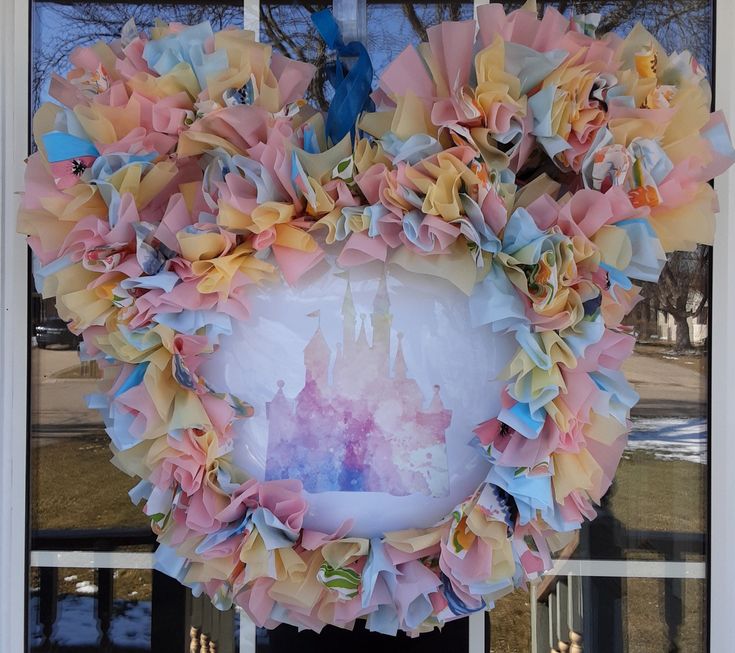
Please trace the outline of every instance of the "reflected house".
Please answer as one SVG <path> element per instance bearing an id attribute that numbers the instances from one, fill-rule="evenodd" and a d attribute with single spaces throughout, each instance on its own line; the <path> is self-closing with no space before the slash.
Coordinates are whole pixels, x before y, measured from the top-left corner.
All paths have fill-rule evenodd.
<path id="1" fill-rule="evenodd" d="M 424 396 L 417 382 L 409 376 L 399 333 L 392 375 L 390 368 L 391 316 L 386 282 L 384 277 L 375 297 L 371 319 L 373 335 L 372 344 L 368 344 L 364 316 L 361 322 L 359 334 L 355 339 L 357 320 L 349 283 L 342 306 L 343 344 L 337 351 L 330 378 L 331 351 L 319 325 L 304 351 L 305 378 L 303 387 L 293 400 L 285 395 L 283 382 L 279 381 L 275 396 L 266 406 L 269 436 L 265 479 L 299 478 L 309 492 L 340 491 L 387 492 L 394 495 L 420 494 L 445 497 L 449 491 L 445 433 L 450 424 L 452 411 L 445 408 L 437 385 L 426 409 Z"/>

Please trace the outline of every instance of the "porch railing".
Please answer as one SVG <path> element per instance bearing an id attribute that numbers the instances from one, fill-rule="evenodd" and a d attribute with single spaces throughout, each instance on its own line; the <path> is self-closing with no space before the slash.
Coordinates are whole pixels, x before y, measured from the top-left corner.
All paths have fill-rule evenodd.
<path id="1" fill-rule="evenodd" d="M 686 563 L 689 556 L 704 557 L 706 553 L 706 541 L 703 533 L 677 533 L 646 530 L 627 530 L 603 507 L 600 517 L 587 528 L 572 556 L 590 561 L 591 574 L 548 576 L 538 585 L 532 588 L 532 653 L 582 653 L 586 651 L 613 653 L 623 653 L 625 646 L 625 618 L 624 609 L 625 583 L 636 575 L 614 577 L 607 573 L 603 576 L 594 576 L 595 562 L 631 560 L 631 553 L 652 554 L 653 561 L 642 561 L 640 556 L 632 557 L 636 565 L 666 561 L 664 565 Z M 683 618 L 683 584 L 685 579 L 682 574 L 669 574 L 659 577 L 663 583 L 664 603 L 663 615 L 665 620 L 670 653 L 679 652 L 678 640 Z"/>

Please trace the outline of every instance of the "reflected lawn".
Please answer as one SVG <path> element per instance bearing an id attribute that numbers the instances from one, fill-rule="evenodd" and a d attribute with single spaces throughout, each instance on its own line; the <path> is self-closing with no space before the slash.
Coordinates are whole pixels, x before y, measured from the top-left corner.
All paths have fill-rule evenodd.
<path id="1" fill-rule="evenodd" d="M 644 451 L 626 451 L 619 467 L 614 486 L 610 503 L 613 514 L 626 529 L 683 532 L 705 532 L 707 523 L 707 507 L 706 498 L 708 466 L 683 460 L 661 460 Z"/>
<path id="2" fill-rule="evenodd" d="M 32 528 L 37 529 L 63 529 L 125 527 L 138 528 L 148 526 L 149 521 L 139 508 L 131 503 L 127 493 L 137 481 L 113 466 L 110 462 L 109 438 L 103 433 L 71 437 L 33 438 L 31 471 L 33 478 L 32 511 Z"/>

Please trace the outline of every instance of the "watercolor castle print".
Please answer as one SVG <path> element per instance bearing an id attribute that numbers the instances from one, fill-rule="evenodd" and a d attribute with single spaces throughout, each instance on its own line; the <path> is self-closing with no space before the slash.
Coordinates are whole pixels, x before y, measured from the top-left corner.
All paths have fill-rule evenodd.
<path id="1" fill-rule="evenodd" d="M 338 348 L 330 379 L 331 352 L 319 325 L 304 351 L 305 377 L 304 386 L 293 400 L 286 397 L 283 381 L 279 381 L 276 395 L 266 406 L 268 425 L 267 480 L 299 478 L 308 492 L 343 491 L 385 492 L 395 495 L 421 494 L 438 497 L 448 496 L 449 482 L 445 435 L 453 412 L 444 408 L 437 385 L 426 409 L 425 399 L 417 382 L 409 377 L 399 335 L 392 376 L 390 370 L 391 314 L 386 282 L 384 277 L 375 297 L 371 319 L 373 335 L 371 347 L 368 343 L 363 319 L 359 335 L 355 340 L 356 315 L 349 282 L 342 306 L 343 344 Z"/>

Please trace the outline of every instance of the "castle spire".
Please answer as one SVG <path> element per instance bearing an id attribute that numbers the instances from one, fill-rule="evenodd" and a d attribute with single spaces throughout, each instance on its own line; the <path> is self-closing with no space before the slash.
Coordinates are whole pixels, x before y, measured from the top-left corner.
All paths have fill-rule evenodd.
<path id="1" fill-rule="evenodd" d="M 382 315 L 389 315 L 390 311 L 390 304 L 387 286 L 387 280 L 385 270 L 383 270 L 380 281 L 379 286 L 374 299 L 373 310 L 373 316 Z"/>
<path id="2" fill-rule="evenodd" d="M 318 326 L 312 338 L 306 346 L 304 350 L 304 361 L 306 372 L 306 381 L 312 379 L 319 385 L 323 387 L 327 385 L 329 364 L 331 356 L 331 351 L 323 335 L 320 327 Z"/>
<path id="3" fill-rule="evenodd" d="M 277 385 L 278 390 L 271 401 L 266 403 L 266 414 L 268 419 L 272 419 L 272 413 L 278 415 L 278 414 L 285 415 L 290 414 L 292 409 L 291 402 L 286 397 L 283 390 L 285 384 L 283 380 L 278 380 Z"/>
<path id="4" fill-rule="evenodd" d="M 343 356 L 349 356 L 354 349 L 355 339 L 356 316 L 350 282 L 348 278 L 341 312 L 343 320 L 343 343 L 342 350 Z"/>
<path id="5" fill-rule="evenodd" d="M 379 286 L 373 301 L 373 311 L 371 317 L 371 322 L 373 330 L 373 347 L 375 354 L 376 360 L 380 361 L 380 371 L 387 376 L 389 372 L 390 364 L 390 337 L 392 317 L 390 313 L 390 305 L 385 268 L 381 275 Z"/>
<path id="6" fill-rule="evenodd" d="M 430 413 L 439 413 L 444 411 L 444 406 L 440 396 L 440 385 L 434 385 L 434 393 L 429 406 L 428 411 Z"/>
<path id="7" fill-rule="evenodd" d="M 407 376 L 407 368 L 402 349 L 403 334 L 398 332 L 398 342 L 394 365 L 394 379 L 404 380 Z"/>
<path id="8" fill-rule="evenodd" d="M 365 325 L 366 316 L 363 313 L 361 316 L 360 329 L 359 334 L 357 340 L 357 350 L 365 350 L 369 349 Z"/>

